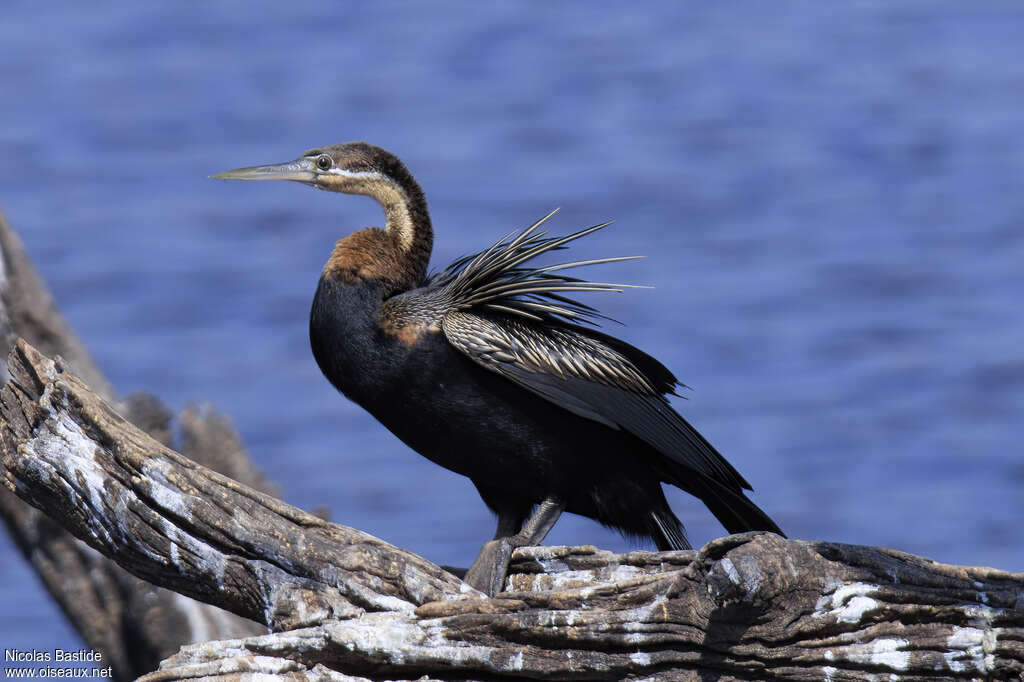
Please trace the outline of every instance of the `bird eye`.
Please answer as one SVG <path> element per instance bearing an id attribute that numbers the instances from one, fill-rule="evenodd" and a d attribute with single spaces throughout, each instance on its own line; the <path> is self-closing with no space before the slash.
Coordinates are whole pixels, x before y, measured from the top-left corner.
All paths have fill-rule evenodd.
<path id="1" fill-rule="evenodd" d="M 329 170 L 333 166 L 333 162 L 332 158 L 328 155 L 322 154 L 315 161 L 316 165 L 320 170 L 324 171 Z"/>

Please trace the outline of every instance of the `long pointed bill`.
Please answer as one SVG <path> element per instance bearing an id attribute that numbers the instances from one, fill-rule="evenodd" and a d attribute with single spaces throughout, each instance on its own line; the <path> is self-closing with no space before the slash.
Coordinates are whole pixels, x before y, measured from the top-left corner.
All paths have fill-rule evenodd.
<path id="1" fill-rule="evenodd" d="M 241 168 L 227 171 L 210 176 L 215 179 L 230 180 L 289 180 L 307 183 L 313 182 L 317 176 L 311 159 L 301 158 L 294 161 L 278 164 Z"/>

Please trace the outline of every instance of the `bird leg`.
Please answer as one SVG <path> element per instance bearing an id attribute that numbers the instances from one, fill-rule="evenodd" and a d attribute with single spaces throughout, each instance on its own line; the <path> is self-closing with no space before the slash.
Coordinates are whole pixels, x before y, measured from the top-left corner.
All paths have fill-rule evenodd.
<path id="1" fill-rule="evenodd" d="M 514 535 L 521 530 L 525 522 L 518 514 L 502 512 L 498 514 L 498 520 L 495 534 L 493 540 L 510 537 Z"/>
<path id="2" fill-rule="evenodd" d="M 496 538 L 484 544 L 479 555 L 465 575 L 464 581 L 471 586 L 493 597 L 502 590 L 513 551 L 520 547 L 538 545 L 546 536 L 566 507 L 565 503 L 550 496 L 543 501 L 515 535 L 506 534 L 511 532 L 508 520 L 500 516 Z"/>

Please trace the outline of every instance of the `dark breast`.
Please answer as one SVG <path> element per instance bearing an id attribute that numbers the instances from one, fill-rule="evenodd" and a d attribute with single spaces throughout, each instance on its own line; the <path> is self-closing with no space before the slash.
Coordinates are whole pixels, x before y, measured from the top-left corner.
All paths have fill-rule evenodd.
<path id="1" fill-rule="evenodd" d="M 310 317 L 310 341 L 313 354 L 322 372 L 339 391 L 357 402 L 367 399 L 367 391 L 373 390 L 374 384 L 370 378 L 381 364 L 382 353 L 373 322 L 382 297 L 378 288 L 373 282 L 356 285 L 321 277 L 313 302 Z"/>
<path id="2" fill-rule="evenodd" d="M 479 367 L 452 347 L 438 327 L 394 328 L 379 321 L 380 295 L 373 285 L 348 285 L 322 280 L 313 303 L 310 331 L 312 350 L 322 371 L 337 389 L 365 409 L 414 450 L 443 467 L 499 488 L 543 492 L 571 487 L 586 471 L 608 472 L 608 467 L 595 466 L 607 451 L 610 467 L 623 476 L 629 459 L 621 456 L 623 450 L 637 447 L 627 435 L 552 406 L 499 375 Z"/>

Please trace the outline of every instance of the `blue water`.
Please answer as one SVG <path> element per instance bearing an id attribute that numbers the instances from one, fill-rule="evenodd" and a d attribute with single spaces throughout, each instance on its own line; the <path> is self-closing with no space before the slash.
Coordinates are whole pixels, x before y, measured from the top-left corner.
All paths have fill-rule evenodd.
<path id="1" fill-rule="evenodd" d="M 71 321 L 119 392 L 152 391 L 178 410 L 191 401 L 209 402 L 233 418 L 257 463 L 296 506 L 330 506 L 334 518 L 440 562 L 467 565 L 494 524 L 469 482 L 419 458 L 326 384 L 308 352 L 305 320 L 318 273 L 335 239 L 382 218 L 368 199 L 314 192 L 295 184 L 227 184 L 206 179 L 213 171 L 290 159 L 308 147 L 352 139 L 367 139 L 401 155 L 428 192 L 438 235 L 433 264 L 438 267 L 561 205 L 554 229 L 567 231 L 614 217 L 616 225 L 578 245 L 581 257 L 643 253 L 648 258 L 592 273 L 656 287 L 596 300 L 625 326 L 611 330 L 659 357 L 695 390 L 675 405 L 754 483 L 756 499 L 792 537 L 888 546 L 945 561 L 1023 571 L 1024 399 L 1024 8 L 1017 2 L 924 2 L 649 4 L 220 2 L 171 4 L 7 1 L 0 24 L 0 202 Z M 42 649 L 80 647 L 6 537 L 0 541 L 0 646 Z M 628 548 L 619 537 L 584 519 L 564 518 L 548 541 Z M 699 503 L 677 493 L 670 498 L 697 545 L 723 532 Z"/>

